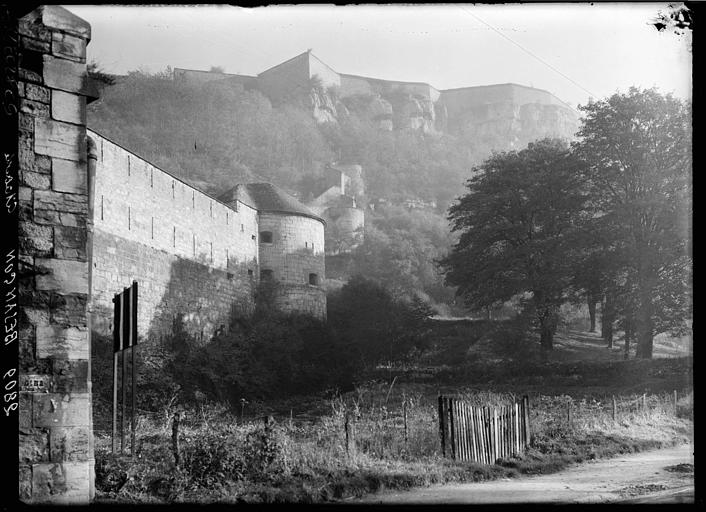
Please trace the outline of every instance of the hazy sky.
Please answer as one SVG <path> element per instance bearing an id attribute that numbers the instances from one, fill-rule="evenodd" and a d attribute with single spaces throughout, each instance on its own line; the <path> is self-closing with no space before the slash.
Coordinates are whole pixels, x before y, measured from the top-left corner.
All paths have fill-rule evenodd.
<path id="1" fill-rule="evenodd" d="M 682 97 L 691 97 L 691 36 L 658 31 L 649 23 L 659 10 L 666 10 L 667 3 L 613 3 L 587 4 L 558 4 L 386 6 L 343 6 L 309 5 L 248 8 L 225 6 L 184 7 L 66 6 L 69 10 L 92 24 L 92 39 L 88 47 L 88 60 L 96 60 L 105 71 L 120 74 L 137 69 L 152 72 L 163 71 L 167 66 L 206 70 L 213 66 L 222 66 L 227 72 L 254 75 L 308 49 L 338 72 L 390 79 L 427 82 L 439 89 L 510 82 L 546 89 L 573 106 L 586 103 L 590 95 L 601 98 L 634 85 L 646 87 L 654 86 Z"/>

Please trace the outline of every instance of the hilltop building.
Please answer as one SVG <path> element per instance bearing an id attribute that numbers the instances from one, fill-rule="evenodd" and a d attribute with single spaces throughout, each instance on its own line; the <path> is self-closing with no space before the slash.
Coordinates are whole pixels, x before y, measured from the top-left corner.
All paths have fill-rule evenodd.
<path id="1" fill-rule="evenodd" d="M 553 136 L 572 138 L 578 127 L 578 112 L 548 91 L 512 83 L 439 90 L 429 83 L 389 80 L 336 72 L 309 50 L 286 61 L 269 68 L 255 76 L 251 76 L 174 68 L 174 79 L 197 85 L 219 80 L 258 89 L 275 103 L 308 99 L 314 117 L 320 122 L 333 122 L 353 104 L 385 130 L 400 129 L 414 129 L 430 134 L 444 132 L 468 132 L 479 137 L 498 132 L 509 135 L 511 146 L 517 146 L 538 138 Z"/>

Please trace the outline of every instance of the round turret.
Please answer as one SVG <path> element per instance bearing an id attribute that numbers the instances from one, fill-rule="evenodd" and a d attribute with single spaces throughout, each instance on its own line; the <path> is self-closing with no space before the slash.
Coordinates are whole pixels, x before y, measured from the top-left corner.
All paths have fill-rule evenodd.
<path id="1" fill-rule="evenodd" d="M 325 276 L 324 231 L 325 221 L 293 197 L 269 183 L 253 183 L 236 186 L 235 195 L 238 200 L 258 210 L 258 236 L 260 281 L 272 281 L 274 288 L 274 304 L 279 310 L 289 313 L 304 313 L 321 318 L 326 317 L 326 299 L 323 283 Z"/>

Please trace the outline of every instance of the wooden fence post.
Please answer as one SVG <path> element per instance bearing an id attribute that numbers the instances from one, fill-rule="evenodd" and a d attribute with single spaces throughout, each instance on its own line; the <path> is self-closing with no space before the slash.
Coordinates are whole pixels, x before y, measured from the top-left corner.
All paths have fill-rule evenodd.
<path id="1" fill-rule="evenodd" d="M 404 432 L 404 440 L 406 446 L 408 442 L 408 435 L 407 414 L 407 404 L 406 397 L 403 401 L 403 410 Z"/>
<path id="2" fill-rule="evenodd" d="M 449 397 L 447 403 L 447 407 L 449 414 L 449 422 L 450 440 L 451 454 L 453 459 L 456 460 L 457 456 L 457 438 L 455 428 L 455 420 L 453 412 L 453 405 L 454 399 Z"/>
<path id="3" fill-rule="evenodd" d="M 492 443 L 493 447 L 493 464 L 499 457 L 499 442 L 498 419 L 497 408 L 493 406 L 493 416 L 492 423 L 493 431 L 492 429 L 493 435 Z"/>
<path id="4" fill-rule="evenodd" d="M 345 433 L 345 445 L 346 455 L 348 456 L 350 453 L 350 427 L 349 414 L 350 413 L 346 412 L 345 419 L 344 427 Z"/>
<path id="5" fill-rule="evenodd" d="M 571 402 L 567 402 L 567 423 L 569 428 L 571 428 L 572 424 L 571 411 Z"/>
<path id="6" fill-rule="evenodd" d="M 524 395 L 522 399 L 523 406 L 524 426 L 525 447 L 529 447 L 531 440 L 530 426 L 529 405 L 529 399 L 528 395 Z"/>
<path id="7" fill-rule="evenodd" d="M 676 417 L 678 413 L 677 402 L 677 390 L 675 389 L 673 394 L 674 398 L 674 413 Z"/>
<path id="8" fill-rule="evenodd" d="M 642 406 L 643 412 L 646 412 L 646 393 L 643 393 L 642 400 Z"/>
<path id="9" fill-rule="evenodd" d="M 178 412 L 173 415 L 172 434 L 172 448 L 175 461 L 175 465 L 178 467 L 180 463 L 180 451 L 179 432 L 179 428 L 180 422 L 183 417 L 183 412 Z"/>
<path id="10" fill-rule="evenodd" d="M 439 395 L 438 398 L 438 410 L 439 426 L 439 430 L 441 445 L 442 456 L 446 458 L 446 451 L 445 428 L 444 401 L 443 396 Z"/>
<path id="11" fill-rule="evenodd" d="M 612 399 L 612 420 L 615 421 L 616 421 L 617 413 L 617 405 L 615 396 L 613 394 Z"/>

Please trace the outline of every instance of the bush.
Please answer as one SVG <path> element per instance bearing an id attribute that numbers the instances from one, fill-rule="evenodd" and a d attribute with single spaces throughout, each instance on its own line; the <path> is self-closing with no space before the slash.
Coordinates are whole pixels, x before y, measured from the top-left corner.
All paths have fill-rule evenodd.
<path id="1" fill-rule="evenodd" d="M 236 430 L 221 426 L 219 429 L 201 429 L 194 435 L 189 437 L 181 454 L 180 468 L 186 472 L 193 482 L 202 487 L 213 488 L 221 486 L 229 480 L 235 481 L 242 480 L 248 471 L 248 464 L 244 452 L 242 442 L 238 442 Z"/>

